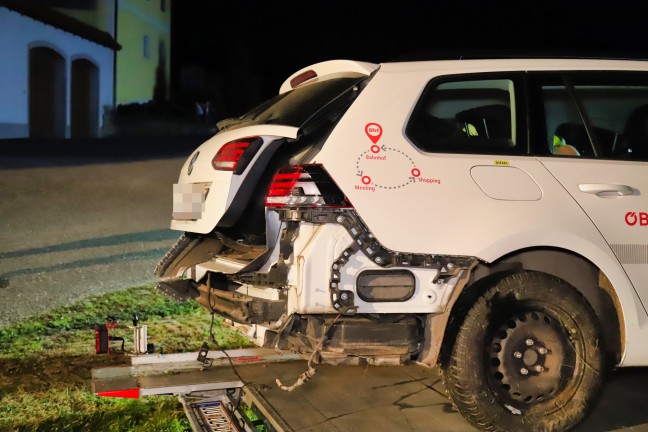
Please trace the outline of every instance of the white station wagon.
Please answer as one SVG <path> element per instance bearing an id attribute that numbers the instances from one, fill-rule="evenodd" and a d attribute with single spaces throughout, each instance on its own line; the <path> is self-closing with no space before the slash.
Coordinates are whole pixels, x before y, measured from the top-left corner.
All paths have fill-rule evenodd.
<path id="1" fill-rule="evenodd" d="M 491 59 L 373 64 L 344 60 L 326 61 L 300 70 L 283 82 L 278 95 L 241 117 L 219 122 L 219 132 L 189 156 L 174 187 L 173 229 L 183 233 L 156 269 L 160 290 L 178 299 L 192 299 L 235 324 L 261 346 L 316 354 L 319 362 L 340 363 L 399 364 L 412 361 L 439 368 L 453 404 L 474 425 L 485 430 L 567 430 L 585 418 L 609 369 L 648 364 L 648 62 L 599 59 Z"/>

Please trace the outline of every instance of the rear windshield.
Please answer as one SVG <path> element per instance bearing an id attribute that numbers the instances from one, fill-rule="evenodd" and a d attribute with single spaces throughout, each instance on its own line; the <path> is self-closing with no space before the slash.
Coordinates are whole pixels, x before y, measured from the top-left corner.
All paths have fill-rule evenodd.
<path id="1" fill-rule="evenodd" d="M 276 96 L 253 109 L 239 119 L 236 123 L 257 124 L 278 124 L 297 127 L 301 127 L 319 112 L 334 102 L 334 106 L 339 106 L 338 102 L 352 99 L 357 95 L 359 88 L 358 84 L 368 78 L 365 76 L 330 79 L 306 85 Z"/>

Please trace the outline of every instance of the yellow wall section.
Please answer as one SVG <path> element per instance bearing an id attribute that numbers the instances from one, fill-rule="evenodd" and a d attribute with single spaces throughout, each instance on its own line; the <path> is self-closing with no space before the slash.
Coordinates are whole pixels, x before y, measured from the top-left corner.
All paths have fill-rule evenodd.
<path id="1" fill-rule="evenodd" d="M 122 47 L 117 56 L 117 69 L 116 100 L 117 104 L 152 101 L 160 57 L 159 52 L 160 42 L 163 42 L 165 50 L 164 61 L 164 71 L 166 95 L 168 97 L 170 73 L 170 18 L 171 0 L 165 0 L 166 4 L 165 12 L 161 11 L 161 0 L 120 0 L 118 21 L 117 40 Z M 149 58 L 144 57 L 144 35 L 149 36 Z"/>

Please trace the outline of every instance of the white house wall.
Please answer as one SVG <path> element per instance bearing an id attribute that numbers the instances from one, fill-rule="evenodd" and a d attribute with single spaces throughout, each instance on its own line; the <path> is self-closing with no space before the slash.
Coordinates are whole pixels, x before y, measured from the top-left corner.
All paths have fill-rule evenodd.
<path id="1" fill-rule="evenodd" d="M 48 47 L 60 54 L 65 59 L 66 77 L 66 137 L 70 136 L 70 121 L 71 67 L 72 61 L 81 58 L 89 60 L 97 66 L 99 73 L 99 129 L 103 126 L 103 117 L 106 107 L 113 107 L 113 51 L 108 48 L 15 12 L 4 7 L 0 8 L 0 138 L 22 138 L 30 136 L 28 123 L 29 113 L 28 101 L 29 77 L 29 49 L 36 47 Z"/>

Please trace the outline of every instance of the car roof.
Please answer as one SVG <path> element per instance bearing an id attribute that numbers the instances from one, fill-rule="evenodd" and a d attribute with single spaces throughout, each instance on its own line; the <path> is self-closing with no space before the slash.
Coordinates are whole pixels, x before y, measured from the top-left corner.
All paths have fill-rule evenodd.
<path id="1" fill-rule="evenodd" d="M 382 63 L 374 63 L 343 59 L 330 60 L 310 65 L 299 70 L 286 79 L 280 88 L 279 93 L 284 93 L 297 86 L 306 85 L 322 79 L 329 79 L 337 77 L 362 75 L 367 76 L 379 68 L 381 73 L 405 73 L 434 70 L 443 73 L 470 73 L 504 71 L 550 71 L 554 70 L 605 71 L 648 71 L 648 61 L 636 59 L 544 57 L 496 58 L 484 58 L 418 60 L 396 61 L 390 61 Z M 311 73 L 313 78 L 308 78 L 296 84 L 292 81 L 301 75 Z"/>
<path id="2" fill-rule="evenodd" d="M 512 70 L 527 71 L 566 70 L 625 70 L 648 71 L 648 61 L 624 59 L 591 58 L 488 58 L 481 59 L 439 60 L 386 62 L 380 64 L 380 73 L 414 72 L 431 69 L 456 73 L 463 72 L 510 71 Z"/>

